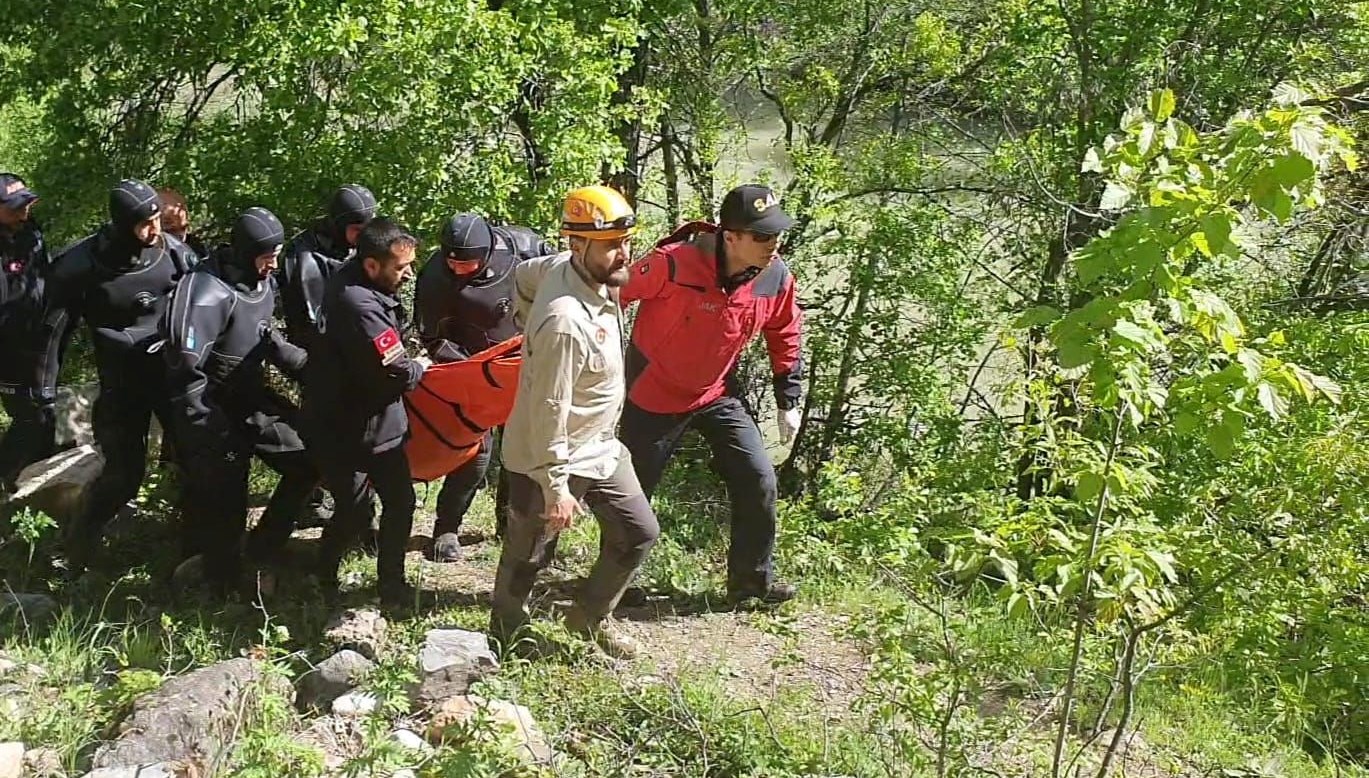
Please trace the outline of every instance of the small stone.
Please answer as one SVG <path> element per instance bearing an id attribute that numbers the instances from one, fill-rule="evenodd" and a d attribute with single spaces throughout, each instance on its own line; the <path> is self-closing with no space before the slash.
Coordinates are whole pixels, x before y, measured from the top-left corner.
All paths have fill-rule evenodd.
<path id="1" fill-rule="evenodd" d="M 65 774 L 59 752 L 48 747 L 26 751 L 23 760 L 26 775 L 32 778 L 62 778 Z"/>
<path id="2" fill-rule="evenodd" d="M 418 700 L 435 701 L 466 693 L 474 682 L 497 671 L 499 666 L 484 634 L 457 629 L 428 631 L 419 655 L 419 672 L 420 682 L 417 692 Z"/>
<path id="3" fill-rule="evenodd" d="M 28 664 L 25 669 L 26 673 L 33 678 L 44 678 L 48 675 L 46 669 L 36 664 Z"/>
<path id="4" fill-rule="evenodd" d="M 0 656 L 0 677 L 4 677 L 17 668 L 18 664 L 4 656 Z"/>
<path id="5" fill-rule="evenodd" d="M 377 660 L 385 641 L 388 624 L 379 611 L 372 609 L 353 609 L 342 612 L 325 627 L 324 639 L 337 648 L 354 650 L 372 661 Z"/>
<path id="6" fill-rule="evenodd" d="M 353 717 L 365 716 L 375 711 L 378 706 L 378 701 L 376 697 L 370 694 L 354 692 L 342 695 L 335 699 L 332 704 L 332 711 L 335 715 Z"/>
<path id="7" fill-rule="evenodd" d="M 298 702 L 301 709 L 326 709 L 339 697 L 351 691 L 376 665 L 357 651 L 345 649 L 320 663 L 300 678 L 298 685 Z"/>
<path id="8" fill-rule="evenodd" d="M 502 700 L 488 700 L 476 695 L 461 695 L 443 701 L 431 719 L 427 734 L 430 741 L 437 745 L 467 736 L 470 722 L 482 714 L 493 720 L 499 730 L 497 737 L 511 737 L 519 757 L 525 764 L 550 764 L 554 757 L 552 749 L 527 708 Z M 487 737 L 496 733 L 472 733 Z"/>
<path id="9" fill-rule="evenodd" d="M 392 732 L 392 737 L 398 744 L 407 749 L 411 750 L 427 752 L 433 749 L 422 737 L 410 730 L 406 729 L 398 729 Z"/>
<path id="10" fill-rule="evenodd" d="M 23 778 L 23 759 L 25 751 L 25 744 L 18 742 L 0 743 L 0 778 Z"/>

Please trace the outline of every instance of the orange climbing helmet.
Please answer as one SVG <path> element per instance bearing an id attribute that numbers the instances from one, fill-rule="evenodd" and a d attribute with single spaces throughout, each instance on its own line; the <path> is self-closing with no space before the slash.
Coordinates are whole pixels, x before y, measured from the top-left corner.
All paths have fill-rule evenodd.
<path id="1" fill-rule="evenodd" d="M 632 235 L 636 230 L 636 218 L 633 209 L 619 192 L 606 186 L 593 185 L 575 189 L 568 194 L 563 203 L 561 235 L 582 237 L 592 240 L 613 240 Z"/>

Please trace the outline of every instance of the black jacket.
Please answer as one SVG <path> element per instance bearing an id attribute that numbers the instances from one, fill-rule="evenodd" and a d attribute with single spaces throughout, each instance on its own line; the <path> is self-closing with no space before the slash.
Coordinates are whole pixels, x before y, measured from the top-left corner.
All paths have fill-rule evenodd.
<path id="1" fill-rule="evenodd" d="M 556 253 L 555 248 L 527 227 L 494 227 L 495 244 L 485 267 L 471 278 L 460 278 L 451 271 L 440 248 L 432 254 L 420 272 L 416 282 L 415 305 L 421 340 L 435 363 L 458 361 L 516 335 L 519 331 L 514 321 L 515 280 L 514 269 L 521 260 Z"/>
<path id="2" fill-rule="evenodd" d="M 45 287 L 45 313 L 38 332 L 44 357 L 41 377 L 45 385 L 55 385 L 63 350 L 77 323 L 83 319 L 89 328 L 102 390 L 122 386 L 159 386 L 163 375 L 158 359 L 148 363 L 149 349 L 160 340 L 159 324 L 172 288 L 197 264 L 193 252 L 176 238 L 165 235 L 152 247 L 135 246 L 106 227 L 65 250 L 55 262 Z"/>
<path id="3" fill-rule="evenodd" d="M 0 229 L 0 312 L 0 391 L 23 392 L 41 391 L 42 354 L 37 341 L 38 329 L 43 313 L 45 279 L 50 267 L 49 251 L 40 226 L 31 220 L 24 223 L 16 233 Z"/>
<path id="4" fill-rule="evenodd" d="M 287 336 L 292 343 L 308 349 L 319 334 L 319 316 L 323 303 L 327 282 L 353 254 L 354 250 L 332 237 L 322 224 L 316 226 L 293 237 L 283 248 L 278 276 L 282 310 L 286 324 Z"/>
<path id="5" fill-rule="evenodd" d="M 305 424 L 318 443 L 346 457 L 383 452 L 402 444 L 408 433 L 407 416 L 401 396 L 416 387 L 423 373 L 423 366 L 406 355 L 401 335 L 406 315 L 398 298 L 372 287 L 359 262 L 348 261 L 329 280 L 322 303 L 319 335 L 310 353 L 303 390 Z"/>
<path id="6" fill-rule="evenodd" d="M 231 249 L 225 246 L 215 251 L 209 260 L 178 282 L 160 325 L 165 342 L 162 350 L 166 364 L 168 388 L 176 418 L 184 424 L 188 434 L 203 433 L 216 439 L 245 424 L 251 427 L 259 447 L 279 451 L 301 450 L 303 445 L 289 423 L 294 411 L 293 405 L 268 386 L 263 365 L 269 361 L 290 377 L 299 378 L 308 357 L 304 350 L 288 343 L 272 325 L 275 303 L 274 279 L 259 279 L 254 272 L 243 271 L 231 263 Z"/>

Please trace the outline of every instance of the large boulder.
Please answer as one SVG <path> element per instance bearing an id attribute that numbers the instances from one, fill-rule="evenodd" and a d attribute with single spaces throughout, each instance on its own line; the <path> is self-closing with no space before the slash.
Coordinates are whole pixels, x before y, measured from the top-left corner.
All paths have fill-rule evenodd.
<path id="1" fill-rule="evenodd" d="M 58 608 L 57 602 L 50 596 L 43 594 L 36 594 L 5 592 L 0 592 L 0 618 L 7 618 L 16 614 L 22 618 L 24 622 L 29 623 L 44 621 L 54 614 Z"/>
<path id="2" fill-rule="evenodd" d="M 370 672 L 375 668 L 375 664 L 360 653 L 350 650 L 342 650 L 319 664 L 300 677 L 297 687 L 297 703 L 302 710 L 314 709 L 329 710 L 334 700 L 352 690 Z"/>
<path id="3" fill-rule="evenodd" d="M 215 763 L 225 754 L 233 734 L 255 707 L 251 698 L 263 682 L 262 666 L 249 658 L 238 658 L 194 671 L 168 681 L 159 689 L 137 700 L 130 714 L 120 725 L 118 738 L 97 748 L 92 764 L 96 769 L 175 762 L 198 766 Z M 292 696 L 293 691 L 287 683 L 271 691 Z"/>
<path id="4" fill-rule="evenodd" d="M 415 694 L 420 701 L 436 701 L 466 693 L 474 682 L 497 671 L 499 666 L 484 634 L 457 629 L 443 629 L 428 631 L 419 655 L 419 684 Z"/>
<path id="5" fill-rule="evenodd" d="M 198 778 L 201 774 L 199 770 L 192 765 L 178 762 L 165 762 L 161 763 L 103 768 L 98 768 L 86 774 L 81 778 Z"/>
<path id="6" fill-rule="evenodd" d="M 32 464 L 22 470 L 17 479 L 15 492 L 10 496 L 9 501 L 45 513 L 59 522 L 65 522 L 76 516 L 83 505 L 89 488 L 99 475 L 105 463 L 102 455 L 90 444 L 62 451 L 48 458 Z"/>

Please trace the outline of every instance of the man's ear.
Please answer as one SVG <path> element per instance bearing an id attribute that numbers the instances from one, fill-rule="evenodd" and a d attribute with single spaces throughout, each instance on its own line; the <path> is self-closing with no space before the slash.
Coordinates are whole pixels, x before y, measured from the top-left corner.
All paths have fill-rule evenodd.
<path id="1" fill-rule="evenodd" d="M 381 268 L 380 262 L 376 259 L 372 257 L 365 257 L 362 261 L 363 270 L 368 277 L 374 278 L 379 272 Z"/>

